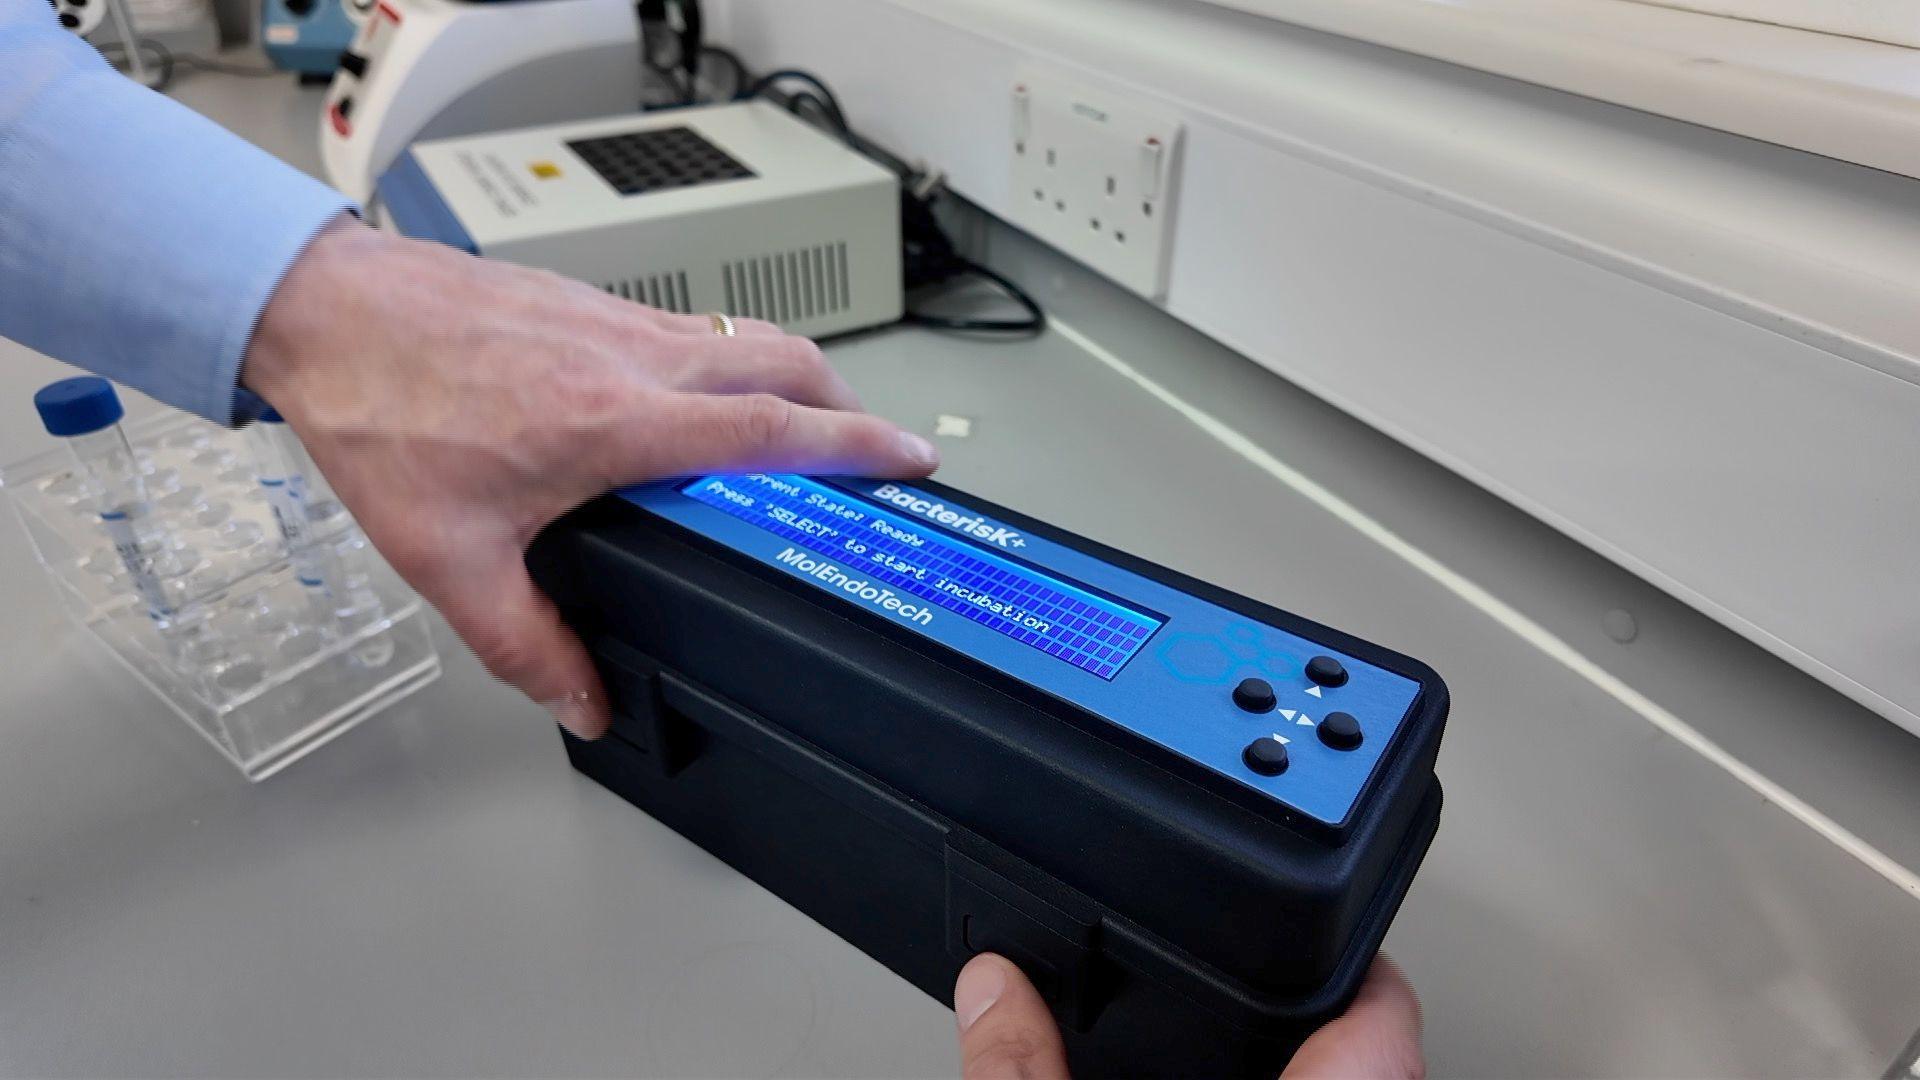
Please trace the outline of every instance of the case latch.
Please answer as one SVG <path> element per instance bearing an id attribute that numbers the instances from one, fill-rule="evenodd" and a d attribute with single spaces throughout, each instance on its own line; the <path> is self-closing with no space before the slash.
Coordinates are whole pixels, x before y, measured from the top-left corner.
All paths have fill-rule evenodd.
<path id="1" fill-rule="evenodd" d="M 1009 855 L 966 833 L 950 833 L 945 853 L 947 892 L 947 939 L 950 952 L 964 959 L 985 951 L 1003 955 L 1020 966 L 1066 1026 L 1081 1033 L 1090 1029 L 1110 996 L 1115 974 L 1099 952 L 1099 912 L 1091 903 Z"/>

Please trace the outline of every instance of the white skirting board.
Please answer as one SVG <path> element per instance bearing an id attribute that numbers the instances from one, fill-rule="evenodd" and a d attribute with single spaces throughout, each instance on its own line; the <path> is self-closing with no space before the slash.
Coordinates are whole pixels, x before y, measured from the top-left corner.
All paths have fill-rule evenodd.
<path id="1" fill-rule="evenodd" d="M 1920 732 L 1920 289 L 1920 183 L 1196 3 L 1134 0 L 819 0 L 725 0 L 714 21 L 755 67 L 804 66 L 831 82 L 863 134 L 946 169 L 956 190 L 1003 217 L 1008 203 L 1008 91 L 1020 64 L 1051 63 L 1073 77 L 1151 93 L 1182 114 L 1189 128 L 1166 301 L 1170 313 L 1514 502 L 1897 723 Z"/>

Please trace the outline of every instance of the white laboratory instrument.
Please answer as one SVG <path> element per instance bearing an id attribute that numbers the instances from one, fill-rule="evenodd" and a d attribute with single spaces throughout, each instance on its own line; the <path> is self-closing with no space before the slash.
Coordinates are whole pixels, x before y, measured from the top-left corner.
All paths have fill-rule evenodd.
<path id="1" fill-rule="evenodd" d="M 218 47 L 217 33 L 210 5 L 200 0 L 50 0 L 58 24 L 109 54 L 123 56 L 127 74 L 137 82 L 152 87 L 166 78 L 165 68 L 152 65 L 156 47 L 176 56 L 210 52 Z M 126 49 L 129 40 L 145 43 L 142 48 Z"/>
<path id="2" fill-rule="evenodd" d="M 796 333 L 819 336 L 895 321 L 903 311 L 898 177 L 823 132 L 764 101 L 648 113 L 417 143 L 378 186 L 391 224 L 409 235 L 431 238 L 486 256 L 553 270 L 649 305 L 681 312 L 719 311 L 770 320 Z"/>
<path id="3" fill-rule="evenodd" d="M 90 35 L 100 27 L 111 9 L 118 18 L 124 18 L 124 0 L 109 0 L 99 3 L 91 3 L 87 0 L 51 0 L 56 16 L 63 27 L 82 37 Z M 124 33 L 120 37 L 132 36 Z"/>
<path id="4" fill-rule="evenodd" d="M 319 137 L 326 179 L 353 199 L 364 201 L 372 194 L 376 179 L 411 141 L 423 137 L 452 135 L 629 111 L 637 106 L 642 92 L 638 21 L 629 0 L 378 0 L 341 60 L 323 110 Z"/>

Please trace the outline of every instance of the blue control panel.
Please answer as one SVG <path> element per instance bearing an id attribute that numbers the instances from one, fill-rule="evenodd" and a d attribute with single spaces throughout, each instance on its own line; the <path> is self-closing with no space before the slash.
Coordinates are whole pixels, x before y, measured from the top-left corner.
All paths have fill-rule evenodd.
<path id="1" fill-rule="evenodd" d="M 931 493 L 893 481 L 815 479 L 783 474 L 718 475 L 627 490 L 625 499 L 858 607 L 867 609 L 1045 692 L 1050 693 L 1327 825 L 1343 824 L 1419 693 L 1418 683 L 1224 608 Z"/>
<path id="2" fill-rule="evenodd" d="M 961 540 L 944 538 L 911 521 L 806 478 L 761 476 L 744 478 L 709 477 L 684 488 L 682 493 L 793 542 L 775 558 L 821 584 L 888 611 L 921 629 L 933 625 L 936 608 L 951 612 L 1108 681 L 1134 657 L 1165 621 Z M 851 556 L 858 578 L 841 566 Z"/>

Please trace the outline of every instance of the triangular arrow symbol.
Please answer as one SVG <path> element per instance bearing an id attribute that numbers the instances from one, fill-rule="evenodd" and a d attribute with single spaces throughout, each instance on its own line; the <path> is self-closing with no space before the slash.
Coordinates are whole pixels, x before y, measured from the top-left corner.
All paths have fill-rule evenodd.
<path id="1" fill-rule="evenodd" d="M 1315 723 L 1311 718 L 1304 714 L 1302 714 L 1296 722 L 1297 725 L 1311 726 Z"/>
<path id="2" fill-rule="evenodd" d="M 1319 698 L 1323 695 L 1320 687 L 1316 685 L 1307 688 L 1305 692 L 1309 695 Z"/>
<path id="3" fill-rule="evenodd" d="M 1290 743 L 1290 740 L 1284 736 L 1278 733 L 1274 733 L 1272 737 L 1284 745 Z"/>
<path id="4" fill-rule="evenodd" d="M 1281 709 L 1277 711 L 1281 714 L 1280 715 L 1289 720 L 1294 720 L 1297 711 L 1289 709 Z"/>

